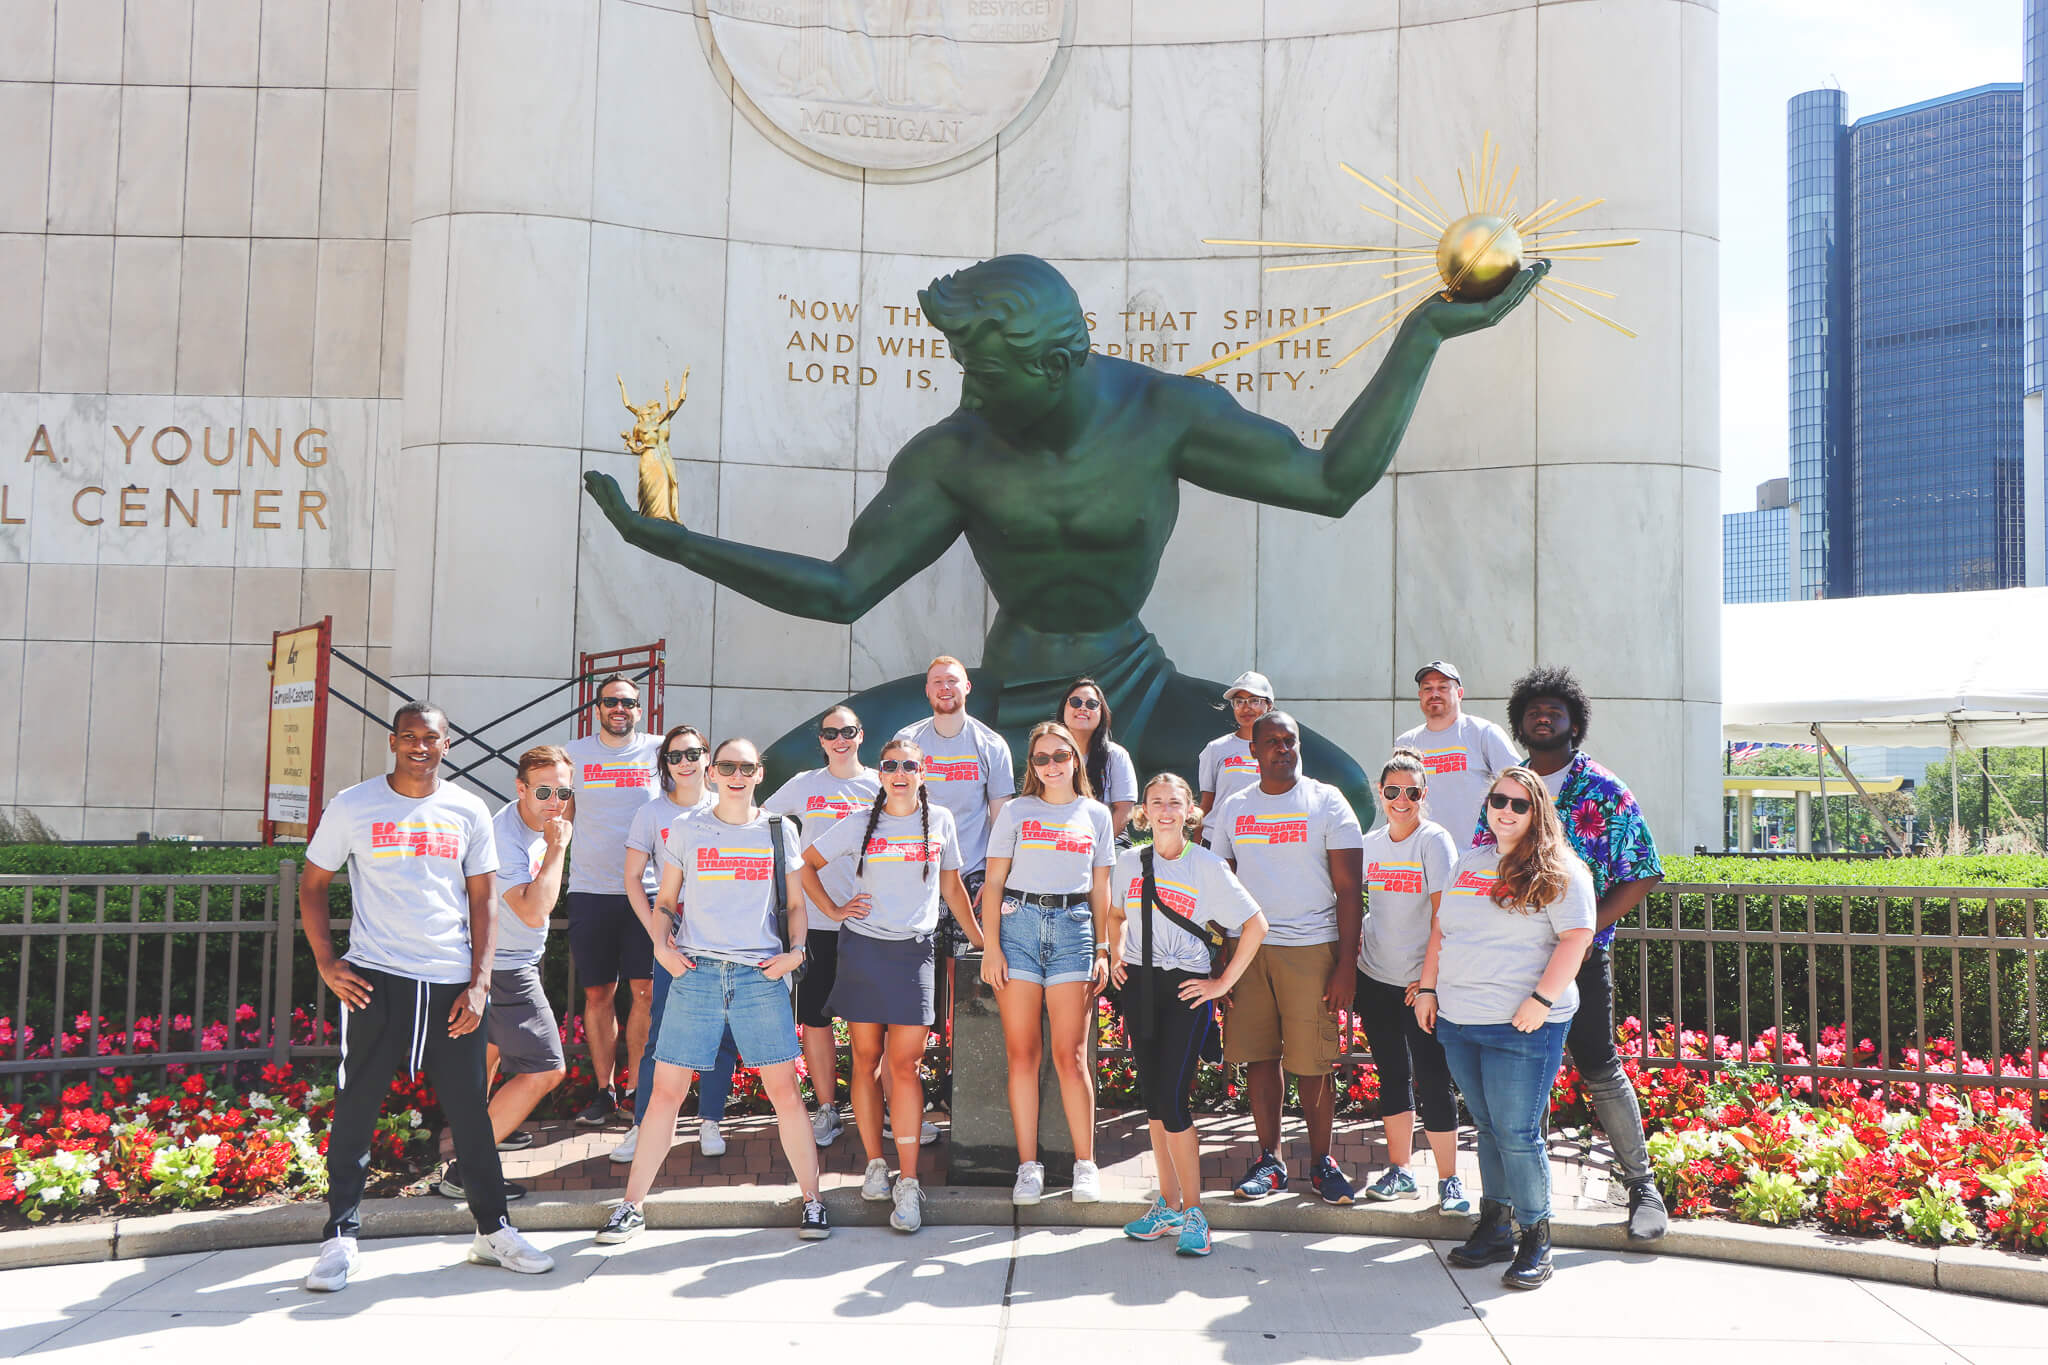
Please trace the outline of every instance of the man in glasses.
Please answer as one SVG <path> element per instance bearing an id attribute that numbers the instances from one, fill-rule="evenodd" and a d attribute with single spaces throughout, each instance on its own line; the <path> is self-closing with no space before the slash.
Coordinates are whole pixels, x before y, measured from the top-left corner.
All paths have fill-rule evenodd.
<path id="1" fill-rule="evenodd" d="M 1651 1174 L 1638 1099 L 1616 1052 L 1611 946 L 1616 922 L 1633 911 L 1664 877 L 1655 843 L 1637 802 L 1623 781 L 1580 749 L 1590 725 L 1590 704 L 1582 685 L 1567 668 L 1538 667 L 1516 681 L 1507 704 L 1511 734 L 1528 752 L 1527 766 L 1540 775 L 1553 797 L 1568 840 L 1591 871 L 1598 900 L 1595 938 L 1577 977 L 1580 1002 L 1565 1041 L 1613 1150 L 1616 1168 L 1629 1193 L 1628 1238 L 1649 1242 L 1663 1236 L 1669 1218 Z M 1482 819 L 1474 843 L 1494 842 Z"/>
<path id="2" fill-rule="evenodd" d="M 636 812 L 659 795 L 657 775 L 661 737 L 644 731 L 640 691 L 634 681 L 614 673 L 600 682 L 595 703 L 596 732 L 566 745 L 577 793 L 575 812 L 579 842 L 569 868 L 568 922 L 571 952 L 584 995 L 584 1026 L 599 1090 L 590 1103 L 574 1117 L 579 1125 L 602 1126 L 620 1109 L 616 984 L 626 980 L 631 994 L 624 1077 L 636 1077 L 647 1038 L 651 1004 L 652 944 L 627 899 L 624 881 L 625 844 Z"/>
<path id="3" fill-rule="evenodd" d="M 1411 747 L 1420 752 L 1430 775 L 1428 799 L 1431 819 L 1451 833 L 1461 852 L 1470 843 L 1470 832 L 1480 821 L 1482 801 L 1500 772 L 1518 763 L 1518 755 L 1507 733 L 1489 720 L 1462 712 L 1464 689 L 1458 668 L 1446 660 L 1432 660 L 1414 674 L 1424 723 L 1399 735 L 1395 747 Z"/>
<path id="4" fill-rule="evenodd" d="M 1267 918 L 1269 932 L 1230 996 L 1224 1027 L 1224 1061 L 1247 1065 L 1250 1108 L 1261 1151 L 1235 1191 L 1249 1200 L 1287 1189 L 1288 1173 L 1278 1151 L 1286 1073 L 1295 1077 L 1310 1147 L 1309 1181 L 1325 1203 L 1350 1204 L 1353 1187 L 1330 1153 L 1335 1106 L 1331 1070 L 1341 1051 L 1338 1015 L 1351 1011 L 1363 918 L 1363 837 L 1357 816 L 1338 788 L 1300 774 L 1300 728 L 1291 716 L 1275 710 L 1259 717 L 1249 728 L 1259 779 L 1224 800 L 1216 809 L 1210 848 L 1227 859 Z"/>
<path id="5" fill-rule="evenodd" d="M 494 885 L 497 929 L 486 1030 L 488 1071 L 507 1077 L 490 1099 L 489 1114 L 495 1140 L 500 1151 L 531 1145 L 533 1135 L 517 1131 L 538 1104 L 565 1080 L 566 1064 L 558 1022 L 543 988 L 540 969 L 551 915 L 560 892 L 572 830 L 570 812 L 574 791 L 569 756 L 560 746 L 542 744 L 520 755 L 514 799 L 496 814 L 491 825 L 498 862 Z M 438 1187 L 441 1194 L 454 1199 L 468 1198 L 459 1159 L 449 1165 Z M 525 1187 L 510 1180 L 502 1181 L 507 1202 L 525 1196 Z"/>

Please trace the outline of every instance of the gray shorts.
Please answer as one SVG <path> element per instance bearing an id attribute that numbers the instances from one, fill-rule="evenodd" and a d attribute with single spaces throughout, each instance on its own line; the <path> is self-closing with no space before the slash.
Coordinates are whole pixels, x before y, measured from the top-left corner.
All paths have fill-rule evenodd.
<path id="1" fill-rule="evenodd" d="M 558 1023 L 543 990 L 538 963 L 529 966 L 492 971 L 486 1038 L 499 1051 L 499 1071 L 506 1076 L 567 1070 Z"/>

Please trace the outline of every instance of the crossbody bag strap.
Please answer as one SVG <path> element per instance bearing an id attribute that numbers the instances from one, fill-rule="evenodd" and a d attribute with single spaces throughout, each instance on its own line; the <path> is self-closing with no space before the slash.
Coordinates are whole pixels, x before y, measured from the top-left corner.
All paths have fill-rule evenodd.
<path id="1" fill-rule="evenodd" d="M 1148 843 L 1140 852 L 1141 884 L 1141 956 L 1135 1027 L 1140 1036 L 1149 1036 L 1154 1028 L 1153 973 L 1153 912 L 1156 902 L 1156 894 L 1153 847 Z"/>
<path id="2" fill-rule="evenodd" d="M 785 863 L 785 816 L 771 813 L 767 816 L 771 843 L 773 865 L 771 877 L 774 900 L 774 916 L 778 935 L 783 951 L 788 952 L 793 948 L 789 923 L 789 902 Z M 791 975 L 800 978 L 808 967 L 807 957 Z"/>

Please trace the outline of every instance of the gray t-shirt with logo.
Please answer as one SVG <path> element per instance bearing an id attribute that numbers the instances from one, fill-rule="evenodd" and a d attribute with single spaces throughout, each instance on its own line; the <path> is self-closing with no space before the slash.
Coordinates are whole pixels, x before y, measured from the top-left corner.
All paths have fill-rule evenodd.
<path id="1" fill-rule="evenodd" d="M 1501 906 L 1490 897 L 1498 873 L 1499 848 L 1490 844 L 1464 852 L 1438 907 L 1442 939 L 1436 988 L 1441 1016 L 1461 1025 L 1506 1024 L 1538 984 L 1564 932 L 1574 929 L 1594 930 L 1597 917 L 1591 875 L 1579 858 L 1565 858 L 1571 880 L 1565 894 L 1552 903 L 1524 914 Z M 1570 1020 L 1578 1008 L 1579 993 L 1574 979 L 1556 997 L 1548 1021 Z"/>
<path id="2" fill-rule="evenodd" d="M 794 776 L 763 803 L 764 810 L 794 817 L 801 823 L 800 848 L 810 849 L 841 822 L 849 819 L 862 826 L 880 789 L 879 773 L 865 768 L 851 778 L 838 778 L 827 768 L 818 768 Z M 856 893 L 851 861 L 834 859 L 818 872 L 827 894 L 840 904 Z M 811 932 L 836 932 L 840 926 L 820 912 L 809 917 Z M 801 894 L 800 884 L 791 886 L 792 897 Z"/>
<path id="3" fill-rule="evenodd" d="M 632 821 L 642 805 L 661 796 L 655 769 L 662 745 L 661 736 L 636 732 L 619 748 L 608 747 L 596 734 L 566 744 L 576 790 L 574 853 L 570 860 L 568 889 L 572 892 L 624 896 L 623 856 Z"/>
<path id="4" fill-rule="evenodd" d="M 493 961 L 494 970 L 508 970 L 532 965 L 542 959 L 548 931 L 545 923 L 537 929 L 523 921 L 503 899 L 506 891 L 534 882 L 545 856 L 545 833 L 527 827 L 516 801 L 507 804 L 492 819 L 492 829 L 498 861 L 496 873 L 496 934 Z"/>
<path id="5" fill-rule="evenodd" d="M 1395 744 L 1418 749 L 1429 772 L 1427 804 L 1428 818 L 1451 833 L 1460 851 L 1470 846 L 1486 794 L 1499 773 L 1519 762 L 1521 758 L 1504 729 L 1486 719 L 1462 713 L 1457 723 L 1439 733 L 1420 725 L 1400 735 Z M 1402 780 L 1397 773 L 1389 781 Z"/>
<path id="6" fill-rule="evenodd" d="M 1020 892 L 1044 894 L 1080 894 L 1092 890 L 1094 868 L 1114 866 L 1116 851 L 1108 808 L 1092 799 L 1079 799 L 1058 806 L 1036 797 L 1019 797 L 1004 805 L 989 836 L 987 850 L 989 857 L 1006 857 L 1013 860 L 1004 886 Z"/>
<path id="7" fill-rule="evenodd" d="M 670 826 L 666 846 L 670 857 L 684 869 L 677 948 L 688 957 L 704 956 L 754 966 L 782 952 L 775 914 L 772 840 L 766 812 L 760 812 L 746 825 L 726 824 L 708 807 Z M 785 884 L 793 888 L 802 857 L 793 828 L 784 825 Z"/>
<path id="8" fill-rule="evenodd" d="M 463 983 L 471 979 L 472 961 L 467 876 L 497 871 L 498 859 L 491 815 L 478 797 L 445 781 L 423 798 L 401 797 L 382 775 L 345 789 L 329 803 L 305 852 L 308 863 L 334 873 L 348 867 L 352 919 L 345 961 L 431 984 Z"/>
<path id="9" fill-rule="evenodd" d="M 1113 742 L 1108 746 L 1105 776 L 1105 791 L 1096 794 L 1106 805 L 1113 805 L 1119 801 L 1129 801 L 1135 803 L 1138 798 L 1135 766 L 1128 752 L 1123 746 Z"/>
<path id="10" fill-rule="evenodd" d="M 1364 878 L 1368 902 L 1358 958 L 1359 970 L 1376 981 L 1404 987 L 1420 978 L 1433 914 L 1432 898 L 1450 885 L 1459 855 L 1454 838 L 1442 827 L 1425 819 L 1406 839 L 1397 842 L 1386 824 L 1364 834 Z"/>
<path id="11" fill-rule="evenodd" d="M 1260 909 L 1224 860 L 1202 845 L 1189 844 L 1178 859 L 1154 858 L 1154 878 L 1156 903 L 1199 924 L 1214 922 L 1233 935 Z M 1143 921 L 1145 916 L 1141 848 L 1124 849 L 1118 856 L 1111 879 L 1112 894 L 1120 897 L 1125 919 L 1121 948 L 1121 960 L 1133 966 L 1143 963 Z M 1153 966 L 1207 975 L 1210 963 L 1206 944 L 1153 909 Z"/>
<path id="12" fill-rule="evenodd" d="M 665 845 L 669 828 L 678 820 L 716 804 L 714 794 L 707 789 L 693 806 L 679 806 L 666 793 L 644 804 L 634 813 L 625 841 L 625 850 L 638 850 L 648 859 L 643 873 L 643 884 L 650 901 L 658 890 L 661 871 L 670 862 Z"/>
<path id="13" fill-rule="evenodd" d="M 851 891 L 839 899 L 841 904 L 863 890 L 871 899 L 867 918 L 846 920 L 841 928 L 871 938 L 902 941 L 934 933 L 941 917 L 941 872 L 958 870 L 962 862 L 953 817 L 942 807 L 932 805 L 928 835 L 921 813 L 898 816 L 883 812 L 868 835 L 866 814 L 841 820 L 828 829 L 815 845 L 830 867 L 843 867 L 851 876 L 865 849 L 864 863 Z"/>
<path id="14" fill-rule="evenodd" d="M 895 737 L 915 742 L 923 752 L 923 767 L 929 798 L 954 815 L 966 874 L 985 867 L 988 833 L 988 806 L 993 800 L 1011 797 L 1016 791 L 1013 761 L 1008 745 L 997 732 L 969 715 L 960 734 L 950 739 L 938 733 L 934 717 L 900 729 Z"/>
<path id="15" fill-rule="evenodd" d="M 1239 791 L 1214 812 L 1212 848 L 1235 864 L 1236 873 L 1265 914 L 1270 928 L 1266 941 L 1277 946 L 1306 946 L 1338 940 L 1334 887 L 1329 866 L 1330 851 L 1362 848 L 1361 827 L 1348 802 L 1334 786 L 1301 776 L 1285 794 L 1267 794 L 1256 783 Z"/>

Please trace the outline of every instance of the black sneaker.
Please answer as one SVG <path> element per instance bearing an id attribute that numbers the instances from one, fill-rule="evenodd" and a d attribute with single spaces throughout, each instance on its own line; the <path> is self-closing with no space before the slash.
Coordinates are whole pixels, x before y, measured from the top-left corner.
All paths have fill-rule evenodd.
<path id="1" fill-rule="evenodd" d="M 806 1240 L 821 1240 L 829 1237 L 831 1229 L 827 1210 L 820 1200 L 813 1198 L 804 1201 L 799 1228 L 799 1238 Z"/>
<path id="2" fill-rule="evenodd" d="M 459 1171 L 459 1162 L 451 1161 L 437 1187 L 438 1193 L 451 1199 L 462 1200 L 467 1197 L 461 1182 Z M 504 1201 L 509 1202 L 524 1198 L 528 1192 L 524 1185 L 508 1179 L 501 1180 Z"/>
<path id="3" fill-rule="evenodd" d="M 574 1123 L 585 1126 L 601 1126 L 608 1122 L 619 1110 L 617 1094 L 609 1089 L 599 1091 L 587 1105 L 574 1116 Z"/>
<path id="4" fill-rule="evenodd" d="M 1668 1224 L 1668 1213 L 1659 1191 L 1653 1180 L 1645 1179 L 1629 1185 L 1627 1236 L 1629 1241 L 1653 1241 L 1664 1237 Z"/>
<path id="5" fill-rule="evenodd" d="M 517 1129 L 495 1144 L 500 1152 L 527 1150 L 536 1144 L 536 1136 L 531 1130 Z"/>
<path id="6" fill-rule="evenodd" d="M 624 1242 L 636 1236 L 645 1229 L 645 1216 L 640 1206 L 622 1201 L 613 1211 L 605 1224 L 596 1234 L 594 1240 L 599 1244 L 615 1244 Z"/>

